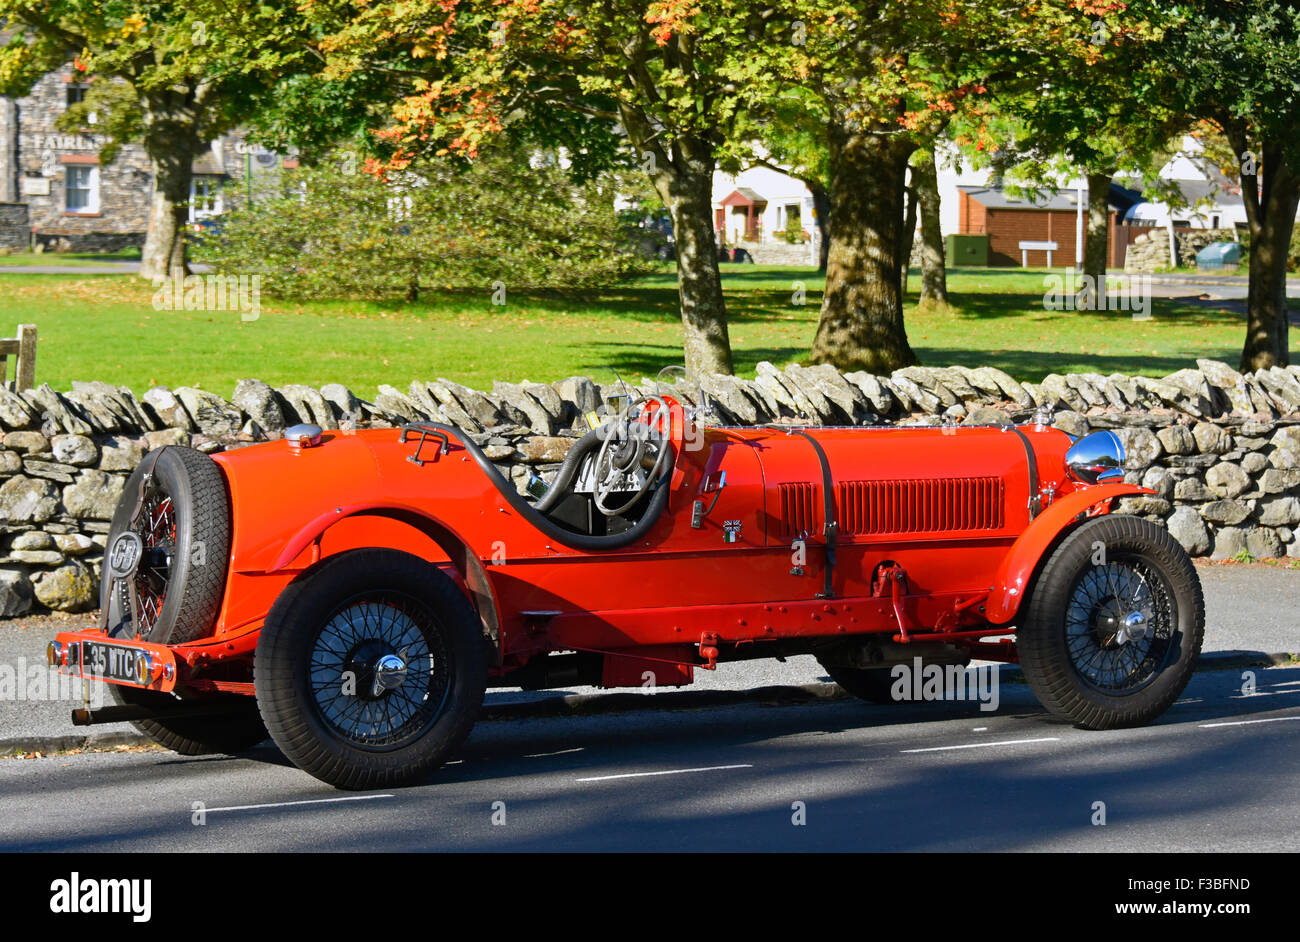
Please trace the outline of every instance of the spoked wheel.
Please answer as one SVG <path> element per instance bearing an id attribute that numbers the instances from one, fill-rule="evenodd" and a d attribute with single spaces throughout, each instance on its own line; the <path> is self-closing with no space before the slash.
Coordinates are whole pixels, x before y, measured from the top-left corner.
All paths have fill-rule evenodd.
<path id="1" fill-rule="evenodd" d="M 1047 709 L 1083 728 L 1098 729 L 1142 725 L 1156 719 L 1181 693 L 1193 673 L 1203 638 L 1204 606 L 1201 585 L 1188 556 L 1164 528 L 1132 516 L 1106 516 L 1084 523 L 1061 543 L 1043 568 L 1026 603 L 1017 642 L 1021 666 L 1032 689 Z"/>
<path id="2" fill-rule="evenodd" d="M 451 579 L 423 560 L 397 551 L 368 549 L 349 552 L 328 559 L 289 586 L 276 602 L 260 634 L 254 667 L 258 706 L 275 743 L 301 769 L 341 789 L 392 787 L 422 782 L 449 757 L 469 733 L 482 702 L 486 680 L 486 661 L 479 619 L 467 599 Z"/>
<path id="3" fill-rule="evenodd" d="M 107 564 L 125 547 L 140 557 L 131 576 L 115 582 L 105 577 L 101 584 L 101 605 L 109 614 L 109 631 L 117 637 L 138 637 L 152 642 L 177 644 L 202 638 L 212 630 L 223 594 L 230 543 L 229 501 L 223 474 L 213 459 L 193 449 L 170 445 L 157 455 L 149 481 L 140 489 L 149 462 L 143 463 L 129 478 L 115 512 L 107 540 Z M 131 610 L 130 589 L 133 585 L 137 599 L 138 617 Z"/>
<path id="4" fill-rule="evenodd" d="M 359 746 L 378 750 L 398 748 L 422 735 L 441 713 L 451 686 L 450 660 L 433 612 L 421 599 L 398 592 L 363 592 L 343 602 L 321 627 L 310 652 L 310 684 L 315 709 L 333 733 Z"/>
<path id="5" fill-rule="evenodd" d="M 1154 680 L 1165 667 L 1173 648 L 1173 626 L 1176 621 L 1176 604 L 1165 576 L 1141 557 L 1128 557 L 1090 568 L 1075 585 L 1066 610 L 1067 645 L 1072 665 L 1083 681 L 1104 694 L 1133 693 Z"/>

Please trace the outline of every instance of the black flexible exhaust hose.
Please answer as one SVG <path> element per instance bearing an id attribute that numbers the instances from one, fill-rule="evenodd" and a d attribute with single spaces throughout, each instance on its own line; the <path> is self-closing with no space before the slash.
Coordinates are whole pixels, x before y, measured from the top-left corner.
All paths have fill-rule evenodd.
<path id="1" fill-rule="evenodd" d="M 650 501 L 641 519 L 632 528 L 617 534 L 598 536 L 577 533 L 558 525 L 543 514 L 536 505 L 528 503 L 482 451 L 461 429 L 439 423 L 423 422 L 419 426 L 445 432 L 459 443 L 475 461 L 510 505 L 546 536 L 570 548 L 595 551 L 621 548 L 642 539 L 655 524 L 666 506 L 669 493 L 668 485 L 675 467 L 675 454 L 670 453 L 658 480 L 655 484 Z M 601 431 L 595 430 L 579 440 L 579 445 Z"/>

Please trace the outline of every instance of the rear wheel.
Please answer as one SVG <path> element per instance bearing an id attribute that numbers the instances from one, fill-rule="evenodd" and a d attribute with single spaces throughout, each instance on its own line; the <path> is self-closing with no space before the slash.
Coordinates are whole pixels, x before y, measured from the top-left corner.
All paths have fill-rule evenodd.
<path id="1" fill-rule="evenodd" d="M 290 585 L 275 603 L 260 634 L 255 661 L 257 704 L 275 743 L 298 767 L 324 781 L 343 789 L 383 788 L 419 783 L 440 767 L 468 735 L 480 709 L 486 683 L 486 660 L 479 618 L 455 582 L 424 560 L 397 551 L 368 549 L 348 552 L 328 559 Z"/>
<path id="2" fill-rule="evenodd" d="M 819 662 L 831 679 L 848 693 L 867 702 L 884 705 L 897 702 L 890 693 L 894 683 L 889 667 L 869 668 L 857 668 L 840 666 L 822 661 L 819 657 Z"/>
<path id="3" fill-rule="evenodd" d="M 1201 584 L 1186 553 L 1164 528 L 1133 516 L 1105 516 L 1083 523 L 1054 550 L 1032 588 L 1017 635 L 1018 656 L 1027 681 L 1040 701 L 1050 711 L 1082 728 L 1101 729 L 1145 725 L 1161 715 L 1180 695 L 1194 671 L 1203 638 L 1204 606 Z"/>

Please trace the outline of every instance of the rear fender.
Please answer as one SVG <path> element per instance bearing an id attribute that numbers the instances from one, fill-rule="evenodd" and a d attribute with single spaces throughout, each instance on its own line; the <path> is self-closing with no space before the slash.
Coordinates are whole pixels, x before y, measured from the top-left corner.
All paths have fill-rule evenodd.
<path id="1" fill-rule="evenodd" d="M 498 600 L 482 562 L 460 535 L 439 520 L 415 508 L 390 505 L 354 505 L 323 515 L 294 534 L 267 572 L 272 573 L 285 569 L 314 541 L 320 537 L 331 527 L 345 519 L 367 516 L 378 516 L 398 521 L 424 533 L 444 551 L 465 582 L 482 623 L 484 637 L 491 641 L 500 657 L 500 609 Z"/>
<path id="2" fill-rule="evenodd" d="M 1099 504 L 1123 496 L 1156 493 L 1152 490 L 1133 485 L 1115 483 L 1091 486 L 1060 497 L 1034 519 L 1009 550 L 994 580 L 986 606 L 986 616 L 993 624 L 1006 624 L 1015 617 L 1033 577 L 1043 559 L 1064 534 L 1077 522 L 1077 518 Z"/>

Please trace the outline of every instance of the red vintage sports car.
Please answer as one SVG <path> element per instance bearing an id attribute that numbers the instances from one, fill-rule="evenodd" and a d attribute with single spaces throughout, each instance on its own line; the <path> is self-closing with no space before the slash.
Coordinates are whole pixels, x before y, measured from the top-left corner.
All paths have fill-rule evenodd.
<path id="1" fill-rule="evenodd" d="M 79 723 L 131 720 L 162 744 L 183 753 L 241 751 L 269 736 L 300 769 L 343 789 L 379 788 L 424 781 L 454 752 L 473 726 L 488 686 L 677 686 L 691 683 L 694 670 L 740 659 L 812 654 L 850 694 L 888 702 L 892 664 L 966 664 L 971 658 L 1019 663 L 1036 696 L 1053 713 L 1090 730 L 1149 723 L 1175 701 L 1190 677 L 1201 645 L 1204 617 L 1200 580 L 1181 546 L 1156 524 L 1108 512 L 1118 497 L 1151 492 L 1122 482 L 1123 449 L 1117 436 L 1104 430 L 1077 441 L 1046 425 L 908 428 L 713 427 L 669 395 L 639 397 L 576 442 L 548 485 L 536 479 L 523 497 L 464 432 L 438 423 L 351 432 L 296 426 L 282 440 L 209 456 L 184 447 L 151 451 L 129 481 L 111 528 L 104 567 L 101 628 L 60 634 L 48 647 L 51 664 L 111 684 L 118 705 L 73 715 Z"/>

